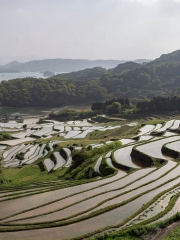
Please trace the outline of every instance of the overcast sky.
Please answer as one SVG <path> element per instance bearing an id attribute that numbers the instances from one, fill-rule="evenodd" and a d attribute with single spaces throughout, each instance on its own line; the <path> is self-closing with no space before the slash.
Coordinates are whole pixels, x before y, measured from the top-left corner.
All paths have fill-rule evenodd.
<path id="1" fill-rule="evenodd" d="M 25 61 L 34 59 L 53 58 L 74 58 L 97 59 L 121 59 L 130 60 L 142 58 L 154 59 L 163 53 L 167 53 L 175 50 L 180 49 L 180 33 L 179 29 L 180 19 L 180 0 L 0 0 L 0 63 L 14 60 Z"/>

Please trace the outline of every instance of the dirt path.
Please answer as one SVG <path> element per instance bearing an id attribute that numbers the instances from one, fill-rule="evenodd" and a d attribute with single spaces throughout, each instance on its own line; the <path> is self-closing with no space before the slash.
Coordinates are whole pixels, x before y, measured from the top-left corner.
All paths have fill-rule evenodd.
<path id="1" fill-rule="evenodd" d="M 165 228 L 161 229 L 160 229 L 154 234 L 149 235 L 143 239 L 146 240 L 160 240 L 167 236 L 168 234 L 178 226 L 180 225 L 180 221 L 176 222 Z"/>

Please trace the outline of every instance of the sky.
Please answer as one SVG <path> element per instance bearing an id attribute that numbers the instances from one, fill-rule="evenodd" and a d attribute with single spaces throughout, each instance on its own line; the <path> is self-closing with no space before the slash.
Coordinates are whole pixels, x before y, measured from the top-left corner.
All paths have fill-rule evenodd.
<path id="1" fill-rule="evenodd" d="M 158 57 L 162 54 L 171 52 L 180 49 L 180 33 L 179 29 L 180 17 L 180 0 L 0 0 L 0 63 L 6 63 L 13 60 L 17 60 L 23 62 L 35 59 L 54 58 L 93 59 L 115 59 L 120 60 L 149 59 L 154 59 Z"/>

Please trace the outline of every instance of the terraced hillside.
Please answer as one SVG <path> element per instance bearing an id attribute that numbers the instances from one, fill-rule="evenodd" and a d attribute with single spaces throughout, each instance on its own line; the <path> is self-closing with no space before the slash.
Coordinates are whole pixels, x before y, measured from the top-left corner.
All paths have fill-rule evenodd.
<path id="1" fill-rule="evenodd" d="M 89 120 L 62 122 L 45 120 L 41 123 L 27 122 L 27 127 L 24 131 L 21 124 L 9 122 L 7 126 L 1 124 L 2 131 L 8 130 L 9 134 L 15 139 L 0 142 L 1 159 L 0 212 L 0 239 L 83 239 L 114 231 L 120 231 L 140 225 L 146 226 L 151 223 L 156 223 L 167 219 L 179 211 L 180 191 L 180 173 L 179 154 L 180 150 L 179 119 L 170 119 L 166 121 L 156 121 L 146 124 L 118 122 L 111 125 L 93 123 Z"/>

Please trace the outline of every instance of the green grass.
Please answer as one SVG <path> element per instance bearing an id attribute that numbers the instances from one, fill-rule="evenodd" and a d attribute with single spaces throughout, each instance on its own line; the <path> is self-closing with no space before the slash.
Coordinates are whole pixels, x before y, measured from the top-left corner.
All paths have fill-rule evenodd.
<path id="1" fill-rule="evenodd" d="M 50 174 L 47 173 L 47 171 L 41 171 L 38 165 L 27 165 L 29 166 L 24 166 L 21 168 L 15 168 L 3 169 L 3 177 L 8 180 L 12 182 L 4 185 L 1 185 L 1 189 L 13 186 L 16 187 L 25 185 L 33 183 L 42 183 L 46 181 L 55 180 L 59 180 L 60 171 L 58 170 Z M 67 169 L 68 168 L 64 169 L 67 170 Z"/>
<path id="2" fill-rule="evenodd" d="M 120 127 L 120 128 L 104 131 L 97 131 L 93 132 L 88 135 L 89 140 L 97 140 L 106 141 L 112 139 L 129 138 L 137 134 L 139 130 L 139 126 L 132 127 L 124 125 L 125 126 Z"/>
<path id="3" fill-rule="evenodd" d="M 112 168 L 112 167 L 107 164 L 106 159 L 104 156 L 103 158 L 100 165 L 100 173 L 101 171 L 102 175 L 107 176 L 115 173 L 116 172 L 118 171 Z"/>
<path id="4" fill-rule="evenodd" d="M 166 120 L 164 119 L 159 120 L 161 119 L 155 119 L 153 120 L 149 120 L 144 122 L 144 124 L 148 125 L 146 124 L 150 125 L 148 124 L 153 125 L 160 124 L 164 124 Z"/>
<path id="5" fill-rule="evenodd" d="M 3 169 L 3 178 L 12 181 L 4 187 L 11 187 L 15 186 L 19 187 L 24 184 L 28 184 L 33 183 L 42 183 L 46 181 L 63 179 L 64 187 L 70 186 L 70 184 L 75 185 L 84 182 L 92 181 L 87 179 L 90 167 L 93 167 L 97 160 L 99 156 L 103 155 L 114 148 L 108 149 L 110 145 L 106 145 L 99 149 L 92 150 L 86 151 L 87 159 L 85 154 L 85 160 L 80 164 L 76 166 L 72 166 L 71 168 L 63 168 L 60 170 L 55 171 L 49 174 L 45 171 L 41 171 L 38 165 L 34 165 L 24 166 L 20 168 Z M 86 146 L 92 143 L 98 143 L 113 139 L 128 138 L 133 136 L 137 134 L 140 127 L 140 125 L 133 127 L 125 126 L 116 129 L 104 131 L 95 131 L 89 134 L 86 139 L 82 139 L 71 141 L 67 141 L 58 145 L 54 151 L 56 151 L 62 147 L 70 147 L 74 144 Z M 147 226 L 138 226 L 133 228 L 129 231 L 122 231 L 118 233 L 112 233 L 111 230 L 107 231 L 108 234 L 103 235 L 95 238 L 97 240 L 109 240 L 113 239 L 126 240 L 134 240 L 141 239 L 141 237 L 149 231 Z M 126 203 L 124 203 L 114 205 L 106 208 L 98 212 L 93 213 L 88 217 L 92 217 L 120 206 Z M 105 176 L 108 175 L 110 169 L 106 163 L 105 159 L 103 159 L 101 169 L 102 167 L 101 171 Z M 164 119 L 162 120 L 153 120 L 155 119 L 141 123 L 146 124 L 151 124 L 164 123 Z M 46 227 L 52 227 L 57 225 L 50 222 L 46 223 L 41 222 L 39 228 L 48 226 Z M 139 211 L 140 212 L 147 208 L 151 203 L 155 201 L 155 197 L 147 204 L 142 207 Z M 168 208 L 172 208 L 173 204 L 175 203 L 175 199 L 173 197 L 171 205 L 170 203 Z M 47 140 L 38 139 L 36 142 L 47 143 Z M 62 225 L 70 224 L 72 221 L 62 222 Z M 38 228 L 38 226 L 34 226 L 34 227 L 29 224 L 29 228 Z M 133 198 L 128 200 L 128 202 L 138 197 L 138 195 Z M 177 238 L 165 238 L 165 240 L 174 239 L 179 239 Z M 60 138 L 55 137 L 51 138 L 60 140 Z M 123 146 L 115 146 L 114 149 L 118 148 Z M 81 217 L 78 221 L 84 220 Z M 44 158 L 39 160 L 40 161 L 44 161 Z M 179 229 L 179 235 L 180 233 L 180 227 Z M 152 230 L 149 226 L 150 231 Z M 57 190 L 59 187 L 57 185 Z"/>
<path id="6" fill-rule="evenodd" d="M 105 235 L 94 238 L 94 240 L 139 240 L 139 237 L 133 236 L 131 236 L 127 234 L 121 235 L 123 236 L 119 236 L 113 235 L 115 236 L 108 236 L 106 233 Z"/>
<path id="7" fill-rule="evenodd" d="M 3 172 L 4 176 L 8 178 L 10 180 L 20 181 L 24 181 L 24 179 L 34 178 L 42 174 L 39 167 L 36 165 L 28 165 L 30 166 L 25 166 L 21 168 L 20 169 L 16 168 L 5 169 Z"/>

